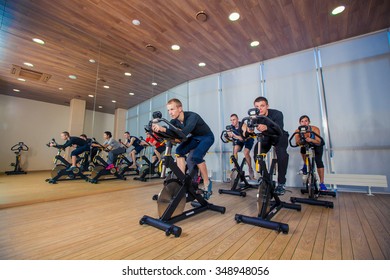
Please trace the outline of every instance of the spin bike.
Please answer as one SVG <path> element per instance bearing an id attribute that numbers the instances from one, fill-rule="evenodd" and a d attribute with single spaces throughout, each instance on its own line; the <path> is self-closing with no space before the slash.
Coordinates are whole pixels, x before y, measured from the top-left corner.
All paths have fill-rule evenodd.
<path id="1" fill-rule="evenodd" d="M 237 223 L 241 222 L 257 226 L 275 230 L 287 234 L 289 230 L 289 225 L 284 223 L 272 221 L 270 220 L 283 208 L 293 209 L 301 212 L 301 205 L 282 202 L 275 192 L 275 187 L 276 183 L 272 179 L 277 160 L 273 158 L 270 165 L 270 169 L 268 171 L 265 159 L 266 154 L 261 154 L 261 145 L 264 138 L 264 134 L 260 132 L 256 133 L 258 145 L 258 151 L 256 159 L 256 170 L 260 175 L 260 183 L 257 196 L 257 206 L 258 212 L 256 217 L 247 216 L 240 214 L 235 214 L 235 219 Z M 248 128 L 253 129 L 258 125 L 261 124 L 267 125 L 269 129 L 266 135 L 270 137 L 276 137 L 281 136 L 283 132 L 277 124 L 267 117 L 259 115 L 259 110 L 255 108 L 249 110 L 248 113 L 249 117 L 244 118 L 242 121 L 247 123 Z M 274 201 L 270 202 L 273 197 Z"/>
<path id="2" fill-rule="evenodd" d="M 257 189 L 259 185 L 257 180 L 255 184 L 248 182 L 248 177 L 245 175 L 244 166 L 246 162 L 245 156 L 242 161 L 240 165 L 237 159 L 233 153 L 230 157 L 230 161 L 234 166 L 231 173 L 230 178 L 230 186 L 231 186 L 230 190 L 223 189 L 219 189 L 219 194 L 227 194 L 241 196 L 245 198 L 246 194 L 245 190 L 248 189 L 253 188 Z M 228 136 L 228 132 L 232 131 L 230 125 L 226 127 L 226 130 L 222 131 L 220 138 L 223 143 L 227 143 L 232 142 L 233 150 L 234 152 L 234 139 Z"/>
<path id="3" fill-rule="evenodd" d="M 93 165 L 90 165 L 90 172 L 91 170 L 90 178 L 85 179 L 93 184 L 97 184 L 99 180 L 110 180 L 117 179 L 126 180 L 125 176 L 119 172 L 117 168 L 118 164 L 122 159 L 119 154 L 117 158 L 116 164 L 111 169 L 107 170 L 105 169 L 108 165 L 108 163 L 102 158 L 101 154 L 103 151 L 108 152 L 110 151 L 106 149 L 106 148 L 94 139 L 92 143 L 97 145 L 98 150 L 94 158 L 93 159 Z"/>
<path id="4" fill-rule="evenodd" d="M 16 175 L 23 174 L 27 174 L 27 172 L 23 171 L 20 165 L 21 161 L 21 152 L 23 151 L 27 151 L 29 150 L 28 146 L 23 143 L 24 142 L 20 142 L 11 147 L 11 151 L 13 151 L 14 152 L 16 156 L 15 163 L 11 163 L 11 166 L 14 166 L 14 170 L 12 171 L 6 171 L 5 174 L 10 175 Z"/>
<path id="5" fill-rule="evenodd" d="M 139 158 L 144 162 L 141 167 L 139 173 L 141 174 L 140 177 L 135 177 L 132 179 L 146 182 L 147 180 L 154 179 L 160 179 L 161 175 L 158 169 L 159 169 L 159 160 L 157 159 L 153 162 L 152 163 L 146 155 L 145 156 L 146 150 L 147 149 L 153 149 L 155 148 L 151 145 L 144 147 L 143 155 Z"/>
<path id="6" fill-rule="evenodd" d="M 146 215 L 141 218 L 139 224 L 147 224 L 164 231 L 167 237 L 171 234 L 178 238 L 181 235 L 182 229 L 174 224 L 175 223 L 207 210 L 215 211 L 224 214 L 226 210 L 225 207 L 214 205 L 208 202 L 200 193 L 197 185 L 194 185 L 193 179 L 197 175 L 198 171 L 196 167 L 192 168 L 188 173 L 184 174 L 180 169 L 171 154 L 173 145 L 178 141 L 185 141 L 186 137 L 183 132 L 174 126 L 168 121 L 162 117 L 161 112 L 153 112 L 154 123 L 165 123 L 169 129 L 167 132 L 159 132 L 155 134 L 160 137 L 166 140 L 166 149 L 165 154 L 162 159 L 163 165 L 162 176 L 165 176 L 166 169 L 169 168 L 173 171 L 164 181 L 164 185 L 157 198 L 157 205 L 159 218 L 153 218 Z M 192 208 L 183 212 L 187 202 L 191 202 Z"/>
<path id="7" fill-rule="evenodd" d="M 292 140 L 296 137 L 294 136 L 299 134 L 301 143 L 302 143 L 306 150 L 305 157 L 305 163 L 307 167 L 307 173 L 302 175 L 302 180 L 305 187 L 300 190 L 302 194 L 308 193 L 308 198 L 291 197 L 290 200 L 293 203 L 297 202 L 312 205 L 319 206 L 323 206 L 329 208 L 333 208 L 334 206 L 333 202 L 329 201 L 324 201 L 318 200 L 320 195 L 326 195 L 335 197 L 336 193 L 333 191 L 323 191 L 319 190 L 316 170 L 315 157 L 315 152 L 314 150 L 316 145 L 305 141 L 305 134 L 308 133 L 308 126 L 299 126 L 297 131 L 290 137 L 289 142 L 290 146 L 294 148 L 297 147 L 301 147 L 301 145 L 293 144 Z M 320 139 L 321 143 L 317 146 L 324 146 L 324 141 L 322 137 L 316 133 L 312 131 L 309 132 L 313 134 Z"/>
<path id="8" fill-rule="evenodd" d="M 119 155 L 116 162 L 118 163 L 116 165 L 118 169 L 118 173 L 123 176 L 134 176 L 139 175 L 139 172 L 138 168 L 130 168 L 131 164 L 132 166 L 132 161 L 130 161 L 128 157 L 128 153 L 127 152 Z M 126 149 L 127 149 L 127 147 L 119 138 L 118 142 Z"/>
<path id="9" fill-rule="evenodd" d="M 88 162 L 88 153 L 84 152 L 81 157 L 78 158 L 77 163 L 81 166 L 74 168 L 71 172 L 66 170 L 72 165 L 61 155 L 64 149 L 57 147 L 58 145 L 54 138 L 48 143 L 46 145 L 51 148 L 50 143 L 54 144 L 53 148 L 57 148 L 57 153 L 53 160 L 55 165 L 51 172 L 51 178 L 45 180 L 46 182 L 54 184 L 58 181 L 63 180 L 69 180 L 82 179 L 86 180 L 89 178 L 83 174 L 83 169 L 84 164 Z"/>

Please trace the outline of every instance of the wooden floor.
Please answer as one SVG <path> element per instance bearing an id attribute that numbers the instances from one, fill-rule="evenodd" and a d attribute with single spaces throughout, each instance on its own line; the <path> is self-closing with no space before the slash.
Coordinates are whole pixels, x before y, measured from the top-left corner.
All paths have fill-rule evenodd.
<path id="1" fill-rule="evenodd" d="M 246 198 L 218 194 L 219 187 L 228 188 L 228 184 L 214 184 L 214 194 L 210 201 L 215 204 L 225 206 L 227 210 L 225 214 L 208 211 L 177 223 L 184 231 L 179 238 L 165 236 L 164 232 L 150 226 L 138 224 L 143 215 L 157 216 L 157 203 L 150 198 L 160 191 L 161 185 L 157 180 L 147 183 L 137 182 L 130 178 L 126 181 L 105 181 L 95 185 L 82 181 L 73 181 L 61 182 L 55 185 L 46 183 L 47 172 L 36 172 L 26 175 L 8 176 L 0 175 L 0 259 L 6 260 L 35 259 L 158 259 L 214 259 L 241 259 L 288 260 L 292 259 L 307 260 L 311 259 L 342 260 L 353 260 L 390 259 L 390 196 L 378 194 L 370 196 L 360 193 L 338 193 L 337 198 L 323 198 L 335 202 L 334 209 L 302 204 L 302 212 L 282 209 L 272 220 L 288 223 L 290 230 L 288 234 L 278 233 L 274 231 L 241 223 L 237 224 L 234 219 L 235 214 L 256 215 L 256 190 L 249 190 Z M 293 196 L 300 196 L 299 189 L 292 189 Z M 287 193 L 282 197 L 286 202 L 292 194 Z"/>

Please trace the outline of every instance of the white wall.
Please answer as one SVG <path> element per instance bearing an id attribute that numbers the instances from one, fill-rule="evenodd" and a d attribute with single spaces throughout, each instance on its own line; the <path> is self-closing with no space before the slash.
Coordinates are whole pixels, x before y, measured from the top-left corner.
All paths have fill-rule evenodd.
<path id="1" fill-rule="evenodd" d="M 88 110 L 86 112 L 85 118 L 84 129 L 84 133 L 90 138 L 94 137 L 97 141 L 102 142 L 103 142 L 103 135 L 104 131 L 111 131 L 113 135 L 114 133 L 114 122 L 115 116 L 112 114 L 103 113 L 99 112 L 95 112 Z"/>
<path id="2" fill-rule="evenodd" d="M 53 166 L 53 158 L 56 153 L 55 149 L 46 146 L 50 139 L 54 138 L 61 143 L 60 134 L 63 131 L 68 129 L 69 123 L 69 107 L 4 95 L 0 95 L 0 132 L 2 136 L 2 142 L 0 146 L 0 173 L 14 169 L 10 165 L 11 162 L 15 162 L 15 154 L 9 149 L 14 145 L 20 142 L 24 142 L 29 148 L 28 152 L 23 153 L 22 158 L 22 169 L 26 171 L 45 170 L 50 170 Z M 97 139 L 102 138 L 103 130 L 114 129 L 114 115 L 99 113 L 95 113 L 95 128 Z M 86 111 L 85 132 L 89 137 L 92 130 L 92 111 Z"/>

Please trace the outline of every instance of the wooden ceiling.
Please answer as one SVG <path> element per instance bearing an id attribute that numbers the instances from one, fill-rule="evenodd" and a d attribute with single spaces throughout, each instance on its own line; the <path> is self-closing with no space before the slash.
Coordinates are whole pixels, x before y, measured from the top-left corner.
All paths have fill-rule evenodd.
<path id="1" fill-rule="evenodd" d="M 88 109 L 114 114 L 115 108 L 127 109 L 186 81 L 238 67 L 368 33 L 388 28 L 390 24 L 390 1 L 386 0 L 54 0 L 0 0 L 0 94 L 9 95 L 57 104 L 66 105 L 74 98 L 86 100 Z M 347 7 L 342 14 L 335 16 L 330 15 L 331 10 L 341 4 Z M 231 12 L 240 12 L 240 19 L 234 22 L 229 21 L 228 17 Z M 32 38 L 41 38 L 47 43 L 43 46 L 33 42 Z M 202 11 L 208 16 L 206 21 L 197 18 L 197 13 Z M 260 45 L 254 48 L 249 45 L 252 40 L 260 41 Z M 177 52 L 171 49 L 172 44 L 178 44 L 181 48 Z M 134 19 L 140 20 L 140 25 L 131 24 Z M 199 67 L 198 62 L 206 62 L 206 67 Z M 26 77 L 24 82 L 17 79 L 18 75 Z M 68 75 L 77 75 L 77 80 L 71 80 Z M 34 67 L 24 66 L 24 62 L 32 63 Z M 132 76 L 125 76 L 123 72 L 130 72 Z M 152 86 L 151 82 L 156 82 L 158 86 Z M 102 87 L 108 84 L 109 90 Z M 130 96 L 130 91 L 136 95 Z"/>

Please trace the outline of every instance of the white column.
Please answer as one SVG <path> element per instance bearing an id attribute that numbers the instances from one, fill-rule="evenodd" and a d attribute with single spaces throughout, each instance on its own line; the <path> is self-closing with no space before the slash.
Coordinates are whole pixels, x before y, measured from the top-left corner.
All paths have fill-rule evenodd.
<path id="1" fill-rule="evenodd" d="M 127 110 L 119 108 L 118 107 L 115 111 L 114 124 L 114 129 L 113 138 L 117 140 L 122 138 L 124 133 L 126 130 L 126 116 Z"/>

